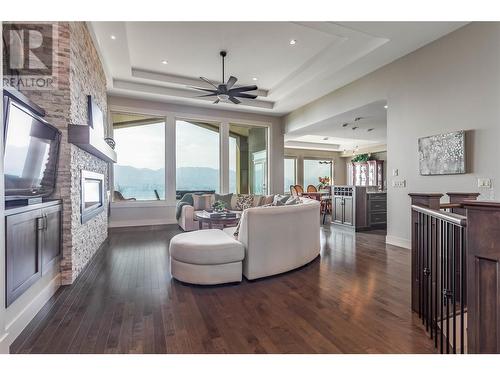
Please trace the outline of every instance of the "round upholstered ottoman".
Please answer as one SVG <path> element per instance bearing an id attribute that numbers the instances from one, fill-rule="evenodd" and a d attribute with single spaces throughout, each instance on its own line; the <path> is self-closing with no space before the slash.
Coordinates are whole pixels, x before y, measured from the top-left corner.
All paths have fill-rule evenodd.
<path id="1" fill-rule="evenodd" d="M 179 234 L 172 238 L 169 249 L 170 257 L 171 275 L 176 279 L 185 282 L 195 284 L 209 285 L 234 282 L 240 282 L 242 279 L 242 261 L 244 257 L 244 245 L 228 234 L 218 229 L 209 229 Z"/>

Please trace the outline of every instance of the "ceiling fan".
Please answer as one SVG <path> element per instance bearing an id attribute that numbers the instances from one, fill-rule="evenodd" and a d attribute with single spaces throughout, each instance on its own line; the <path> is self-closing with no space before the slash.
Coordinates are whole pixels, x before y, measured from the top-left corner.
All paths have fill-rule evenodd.
<path id="1" fill-rule="evenodd" d="M 220 101 L 225 102 L 230 101 L 236 105 L 242 102 L 236 98 L 254 99 L 258 96 L 251 94 L 244 93 L 248 91 L 253 91 L 258 89 L 256 85 L 243 86 L 239 87 L 233 87 L 237 80 L 235 76 L 230 76 L 226 83 L 224 77 L 224 60 L 227 54 L 226 51 L 221 51 L 220 55 L 222 58 L 222 84 L 217 85 L 212 82 L 204 77 L 199 77 L 204 81 L 214 87 L 214 89 L 209 89 L 197 87 L 192 87 L 195 89 L 210 93 L 198 97 L 206 97 L 215 96 L 218 98 L 212 103 L 217 105 Z"/>

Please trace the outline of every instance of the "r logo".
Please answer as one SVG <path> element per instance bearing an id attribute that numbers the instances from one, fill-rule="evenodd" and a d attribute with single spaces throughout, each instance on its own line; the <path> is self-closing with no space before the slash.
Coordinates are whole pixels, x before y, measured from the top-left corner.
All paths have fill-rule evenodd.
<path id="1" fill-rule="evenodd" d="M 4 44 L 3 63 L 6 75 L 10 74 L 14 74 L 18 76 L 47 76 L 52 75 L 53 61 L 53 43 L 52 24 L 46 23 L 3 23 L 3 38 Z"/>

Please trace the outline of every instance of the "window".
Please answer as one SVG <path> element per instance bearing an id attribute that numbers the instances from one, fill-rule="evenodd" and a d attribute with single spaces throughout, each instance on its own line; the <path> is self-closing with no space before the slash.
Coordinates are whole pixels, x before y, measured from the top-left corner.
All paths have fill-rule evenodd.
<path id="1" fill-rule="evenodd" d="M 165 200 L 165 123 L 163 118 L 153 118 L 148 116 L 113 113 L 112 117 L 113 121 L 114 137 L 116 144 L 115 150 L 119 161 L 114 165 L 114 201 L 132 201 Z"/>
<path id="2" fill-rule="evenodd" d="M 182 120 L 176 121 L 176 194 L 179 199 L 185 192 L 220 191 L 220 183 L 219 162 L 220 158 L 219 133 L 219 125 L 210 123 Z"/>
<path id="3" fill-rule="evenodd" d="M 319 186 L 319 177 L 329 177 L 331 182 L 333 176 L 332 172 L 333 166 L 333 162 L 330 160 L 321 160 L 305 159 L 303 164 L 304 168 L 304 189 L 309 185 Z"/>
<path id="4" fill-rule="evenodd" d="M 230 124 L 229 129 L 229 192 L 241 194 L 256 194 L 260 195 L 267 194 L 267 128 L 261 127 L 238 124 Z"/>
<path id="5" fill-rule="evenodd" d="M 284 160 L 284 192 L 286 193 L 290 191 L 290 185 L 295 185 L 296 183 L 296 158 L 289 158 L 285 157 Z"/>

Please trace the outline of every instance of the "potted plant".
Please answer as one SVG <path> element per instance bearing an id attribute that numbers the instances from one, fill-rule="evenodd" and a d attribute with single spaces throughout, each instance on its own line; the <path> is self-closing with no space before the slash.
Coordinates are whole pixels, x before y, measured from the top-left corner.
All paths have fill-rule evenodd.
<path id="1" fill-rule="evenodd" d="M 212 208 L 214 211 L 215 212 L 224 212 L 225 210 L 225 203 L 219 200 L 220 201 L 215 201 L 212 206 Z"/>
<path id="2" fill-rule="evenodd" d="M 320 190 L 325 188 L 326 186 L 330 185 L 330 177 L 326 176 L 324 177 L 318 177 L 319 183 L 318 187 Z"/>

